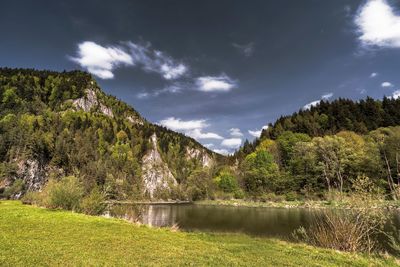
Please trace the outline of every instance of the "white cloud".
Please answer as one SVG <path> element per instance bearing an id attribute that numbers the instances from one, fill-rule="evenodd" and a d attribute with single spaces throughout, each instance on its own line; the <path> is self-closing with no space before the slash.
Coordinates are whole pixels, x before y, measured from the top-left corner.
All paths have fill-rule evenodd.
<path id="1" fill-rule="evenodd" d="M 254 137 L 258 138 L 258 136 L 259 138 L 262 132 L 262 130 L 258 130 L 252 131 L 254 130 L 248 130 L 248 133 Z"/>
<path id="2" fill-rule="evenodd" d="M 384 82 L 380 85 L 385 88 L 389 87 L 393 87 L 393 84 L 389 82 Z"/>
<path id="3" fill-rule="evenodd" d="M 171 57 L 164 53 L 160 51 L 151 49 L 151 43 L 143 44 L 139 44 L 131 42 L 127 42 L 127 45 L 135 62 L 136 63 L 142 66 L 145 71 L 159 73 L 164 79 L 169 80 L 173 80 L 182 77 L 188 71 L 188 67 L 182 63 L 178 62 Z"/>
<path id="4" fill-rule="evenodd" d="M 160 121 L 159 124 L 168 128 L 172 130 L 181 132 L 197 140 L 200 139 L 216 139 L 221 140 L 224 138 L 216 133 L 210 132 L 203 132 L 203 129 L 209 126 L 204 119 L 198 120 L 189 120 L 185 121 L 174 117 L 170 117 Z"/>
<path id="5" fill-rule="evenodd" d="M 307 110 L 311 108 L 312 107 L 316 106 L 322 101 L 320 100 L 315 100 L 317 101 L 313 101 L 307 104 L 303 107 L 303 110 Z"/>
<path id="6" fill-rule="evenodd" d="M 371 72 L 370 78 L 374 78 L 379 74 L 375 72 L 374 72 L 372 74 Z"/>
<path id="7" fill-rule="evenodd" d="M 235 48 L 245 56 L 248 57 L 252 56 L 254 52 L 254 44 L 253 42 L 249 42 L 251 43 L 243 44 L 232 43 L 232 46 Z"/>
<path id="8" fill-rule="evenodd" d="M 228 150 L 224 149 L 213 149 L 214 152 L 220 154 L 225 155 L 229 155 L 231 154 Z"/>
<path id="9" fill-rule="evenodd" d="M 309 103 L 304 106 L 303 105 L 303 110 L 307 110 L 311 108 L 312 107 L 317 106 L 322 100 L 326 100 L 330 99 L 333 95 L 333 93 L 328 93 L 323 95 L 322 95 L 320 100 L 316 100 Z"/>
<path id="10" fill-rule="evenodd" d="M 204 144 L 204 148 L 205 147 L 209 149 L 210 149 L 215 146 L 213 145 L 215 144 L 209 143 L 208 144 Z"/>
<path id="11" fill-rule="evenodd" d="M 141 99 L 145 98 L 156 97 L 162 94 L 169 93 L 173 93 L 173 94 L 181 92 L 185 86 L 183 83 L 175 82 L 172 84 L 168 85 L 165 87 L 161 89 L 152 91 L 153 92 L 143 92 L 136 94 L 137 98 Z"/>
<path id="12" fill-rule="evenodd" d="M 331 98 L 333 95 L 333 93 L 328 93 L 323 95 L 322 94 L 321 98 L 326 100 Z"/>
<path id="13" fill-rule="evenodd" d="M 359 39 L 364 46 L 400 48 L 400 17 L 388 3 L 386 0 L 368 0 L 362 7 L 356 16 L 354 21 L 358 28 L 359 35 Z"/>
<path id="14" fill-rule="evenodd" d="M 89 72 L 98 77 L 102 79 L 111 79 L 115 76 L 112 71 L 119 66 L 124 65 L 134 65 L 133 58 L 120 47 L 114 46 L 109 46 L 105 47 L 89 41 L 85 41 L 78 45 L 78 57 L 70 57 L 71 60 L 77 63 L 84 68 Z"/>
<path id="15" fill-rule="evenodd" d="M 400 98 L 400 90 L 395 90 L 397 91 L 394 91 L 391 97 L 392 99 L 396 99 Z"/>
<path id="16" fill-rule="evenodd" d="M 221 146 L 222 146 L 233 149 L 239 148 L 242 142 L 242 139 L 240 138 L 227 138 L 229 139 L 225 139 L 221 142 Z"/>
<path id="17" fill-rule="evenodd" d="M 196 81 L 197 88 L 201 91 L 208 92 L 225 92 L 229 91 L 234 88 L 237 87 L 237 82 L 233 80 L 223 73 L 222 75 L 218 76 L 206 76 L 197 78 Z"/>
<path id="18" fill-rule="evenodd" d="M 232 136 L 239 137 L 243 136 L 243 134 L 239 128 L 231 128 L 229 131 L 230 135 Z"/>
<path id="19" fill-rule="evenodd" d="M 170 117 L 160 121 L 159 124 L 160 124 L 172 130 L 177 131 L 183 131 L 199 129 L 203 128 L 208 126 L 208 125 L 205 120 L 192 120 L 184 121 L 178 118 L 172 117 Z"/>
<path id="20" fill-rule="evenodd" d="M 202 130 L 200 129 L 196 129 L 186 132 L 187 135 L 195 139 L 223 139 L 223 137 L 215 133 L 209 132 L 202 132 Z"/>
<path id="21" fill-rule="evenodd" d="M 268 125 L 264 125 L 266 126 L 263 126 L 261 130 L 255 129 L 257 130 L 252 131 L 254 130 L 248 130 L 248 133 L 254 137 L 259 138 L 261 136 L 262 130 L 266 129 L 264 130 L 268 129 Z"/>
<path id="22" fill-rule="evenodd" d="M 70 57 L 70 59 L 80 65 L 91 73 L 103 79 L 110 79 L 114 77 L 113 70 L 119 66 L 140 66 L 144 71 L 157 73 L 167 80 L 172 80 L 177 79 L 187 74 L 188 68 L 185 64 L 178 62 L 166 54 L 160 51 L 151 49 L 151 43 L 142 44 L 138 44 L 131 42 L 126 42 L 116 46 L 109 46 L 105 47 L 90 41 L 79 43 L 78 46 L 77 57 Z"/>

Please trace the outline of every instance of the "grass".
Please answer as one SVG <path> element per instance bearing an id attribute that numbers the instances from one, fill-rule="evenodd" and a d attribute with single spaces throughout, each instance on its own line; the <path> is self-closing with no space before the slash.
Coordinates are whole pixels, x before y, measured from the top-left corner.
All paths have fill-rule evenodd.
<path id="1" fill-rule="evenodd" d="M 63 211 L 56 211 L 24 205 L 16 201 L 1 201 L 0 206 L 0 266 L 157 266 L 397 266 L 393 258 L 375 258 L 364 255 L 344 253 L 297 244 L 293 244 L 276 240 L 250 237 L 238 234 L 215 234 L 175 232 L 169 229 L 150 228 L 145 226 L 134 225 L 122 220 L 90 216 Z"/>

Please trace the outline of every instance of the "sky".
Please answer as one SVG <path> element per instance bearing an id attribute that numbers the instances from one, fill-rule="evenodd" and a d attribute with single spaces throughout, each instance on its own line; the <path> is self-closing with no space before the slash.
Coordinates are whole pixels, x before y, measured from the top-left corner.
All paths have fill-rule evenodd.
<path id="1" fill-rule="evenodd" d="M 86 1 L 5 0 L 0 2 L 0 66 L 58 70 L 80 69 L 92 73 L 103 90 L 130 104 L 149 121 L 189 135 L 216 152 L 231 153 L 247 139 L 252 140 L 260 135 L 261 129 L 281 116 L 316 105 L 321 99 L 332 100 L 340 97 L 354 99 L 392 97 L 400 97 L 400 0 L 254 0 L 250 1 L 228 0 L 142 0 Z"/>

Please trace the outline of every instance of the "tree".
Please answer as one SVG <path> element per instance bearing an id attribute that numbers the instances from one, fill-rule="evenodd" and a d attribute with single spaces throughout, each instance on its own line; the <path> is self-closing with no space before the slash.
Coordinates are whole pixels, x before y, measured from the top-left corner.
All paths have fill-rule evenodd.
<path id="1" fill-rule="evenodd" d="M 247 192 L 259 194 L 267 191 L 274 192 L 277 186 L 276 184 L 279 177 L 279 170 L 278 166 L 275 162 L 271 154 L 264 150 L 259 150 L 248 155 L 245 159 L 242 165 L 243 179 Z"/>

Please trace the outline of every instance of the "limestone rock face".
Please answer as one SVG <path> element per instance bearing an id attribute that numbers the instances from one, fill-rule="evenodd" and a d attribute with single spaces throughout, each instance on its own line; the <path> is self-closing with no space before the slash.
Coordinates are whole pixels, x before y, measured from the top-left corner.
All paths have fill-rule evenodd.
<path id="1" fill-rule="evenodd" d="M 108 107 L 102 103 L 101 103 L 97 97 L 96 91 L 93 89 L 87 89 L 85 93 L 87 94 L 81 98 L 77 99 L 73 101 L 73 104 L 76 108 L 81 109 L 86 112 L 90 112 L 93 108 L 98 108 L 99 112 L 103 113 L 105 115 L 110 117 L 114 117 L 112 110 Z"/>
<path id="2" fill-rule="evenodd" d="M 152 199 L 154 196 L 154 194 L 158 189 L 169 190 L 171 186 L 176 186 L 177 182 L 175 178 L 165 162 L 163 160 L 158 150 L 157 137 L 155 133 L 151 137 L 152 149 L 148 150 L 146 154 L 142 160 L 143 164 L 142 167 L 142 177 L 145 185 L 144 192 L 148 194 Z"/>
<path id="3" fill-rule="evenodd" d="M 41 189 L 46 182 L 47 181 L 46 176 L 46 172 L 45 167 L 40 164 L 39 161 L 29 159 L 25 161 L 19 161 L 17 164 L 18 168 L 17 173 L 18 178 L 23 179 L 26 187 L 27 191 L 37 191 Z"/>
<path id="4" fill-rule="evenodd" d="M 213 160 L 207 152 L 206 150 L 202 149 L 191 148 L 187 147 L 186 150 L 186 154 L 189 159 L 195 159 L 200 161 L 203 167 L 209 167 L 212 165 L 213 161 Z"/>
<path id="5" fill-rule="evenodd" d="M 126 119 L 133 124 L 143 125 L 144 124 L 142 120 L 133 116 L 128 116 Z"/>

